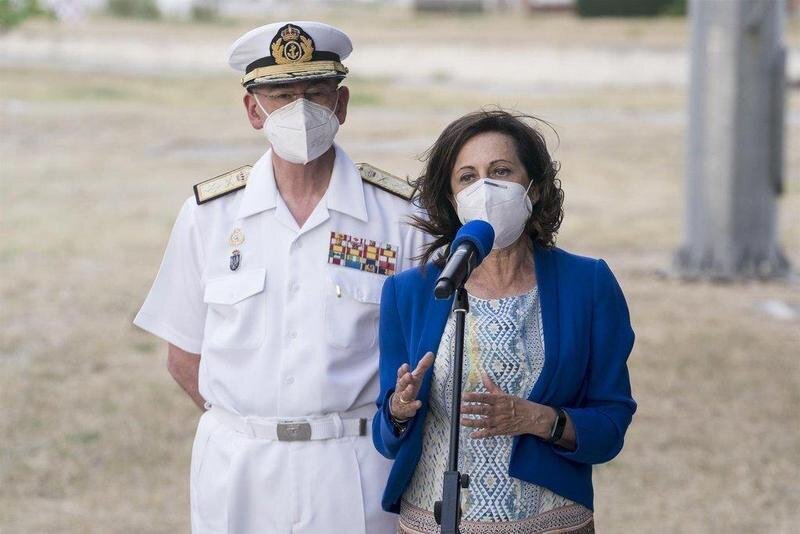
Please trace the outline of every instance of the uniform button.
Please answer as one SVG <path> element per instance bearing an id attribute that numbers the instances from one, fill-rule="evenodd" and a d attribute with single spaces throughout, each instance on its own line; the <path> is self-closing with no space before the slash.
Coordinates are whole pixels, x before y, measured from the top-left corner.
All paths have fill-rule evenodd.
<path id="1" fill-rule="evenodd" d="M 288 385 L 290 385 L 294 383 L 294 377 L 290 376 L 289 376 L 284 379 L 284 383 Z"/>
<path id="2" fill-rule="evenodd" d="M 290 287 L 292 292 L 296 293 L 297 292 L 298 292 L 300 288 L 299 284 L 295 283 L 292 283 Z"/>
<path id="3" fill-rule="evenodd" d="M 298 333 L 296 331 L 292 331 L 290 334 L 290 338 L 292 339 L 296 339 L 298 337 Z"/>
<path id="4" fill-rule="evenodd" d="M 297 240 L 293 242 L 294 246 L 294 247 L 298 249 L 302 248 L 302 245 L 300 241 L 298 240 Z"/>

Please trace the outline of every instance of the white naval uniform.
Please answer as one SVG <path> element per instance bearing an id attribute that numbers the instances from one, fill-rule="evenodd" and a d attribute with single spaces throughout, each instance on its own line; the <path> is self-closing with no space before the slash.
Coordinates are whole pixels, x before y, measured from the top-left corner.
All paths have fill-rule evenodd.
<path id="1" fill-rule="evenodd" d="M 242 416 L 287 419 L 339 412 L 344 417 L 372 417 L 378 392 L 378 318 L 381 289 L 386 276 L 328 263 L 332 231 L 397 247 L 397 272 L 410 267 L 425 238 L 406 223 L 413 204 L 363 181 L 350 158 L 338 146 L 329 188 L 301 229 L 276 190 L 270 150 L 252 168 L 246 188 L 198 206 L 192 197 L 185 202 L 175 224 L 157 278 L 134 323 L 186 351 L 201 354 L 198 389 L 208 403 Z M 250 437 L 231 429 L 210 411 L 200 418 L 192 453 L 191 482 L 192 531 L 196 533 L 369 533 L 394 532 L 396 516 L 381 511 L 380 500 L 391 463 L 374 450 L 370 435 L 315 441 L 275 441 Z M 239 229 L 245 241 L 235 247 L 229 242 L 233 230 Z M 240 267 L 231 270 L 232 250 L 240 250 Z"/>

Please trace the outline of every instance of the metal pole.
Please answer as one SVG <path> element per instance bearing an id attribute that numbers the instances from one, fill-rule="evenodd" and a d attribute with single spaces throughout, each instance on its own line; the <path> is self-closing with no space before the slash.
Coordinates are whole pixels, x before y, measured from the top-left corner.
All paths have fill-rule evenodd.
<path id="1" fill-rule="evenodd" d="M 469 476 L 458 471 L 458 460 L 460 433 L 460 410 L 463 370 L 465 319 L 469 309 L 468 294 L 463 285 L 456 289 L 453 305 L 453 311 L 456 320 L 455 329 L 453 368 L 453 384 L 450 423 L 450 438 L 447 470 L 444 474 L 442 500 L 435 503 L 434 513 L 436 520 L 441 526 L 441 534 L 458 534 L 461 516 L 460 497 L 460 488 L 467 488 L 469 483 Z"/>
<path id="2" fill-rule="evenodd" d="M 785 11 L 784 0 L 690 0 L 691 44 L 691 75 L 686 183 L 686 208 L 683 244 L 674 257 L 676 270 L 683 277 L 727 280 L 783 277 L 789 274 L 790 266 L 778 243 L 777 218 L 777 200 L 782 190 L 782 173 L 785 83 L 785 53 L 782 21 Z"/>

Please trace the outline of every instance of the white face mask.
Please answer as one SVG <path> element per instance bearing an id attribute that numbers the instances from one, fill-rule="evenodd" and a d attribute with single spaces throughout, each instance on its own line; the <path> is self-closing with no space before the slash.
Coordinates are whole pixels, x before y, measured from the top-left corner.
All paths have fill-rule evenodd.
<path id="1" fill-rule="evenodd" d="M 302 98 L 294 101 L 268 114 L 256 97 L 256 102 L 267 117 L 263 130 L 275 153 L 284 160 L 297 164 L 306 164 L 324 154 L 332 145 L 340 124 L 335 114 L 335 110 L 338 105 L 338 98 L 334 110 Z"/>
<path id="2" fill-rule="evenodd" d="M 486 178 L 479 180 L 456 195 L 457 211 L 460 220 L 463 224 L 476 219 L 483 220 L 491 224 L 496 234 L 492 250 L 503 249 L 514 243 L 521 235 L 532 212 L 532 202 L 527 193 L 532 183 L 526 188 L 515 182 L 490 179 Z"/>

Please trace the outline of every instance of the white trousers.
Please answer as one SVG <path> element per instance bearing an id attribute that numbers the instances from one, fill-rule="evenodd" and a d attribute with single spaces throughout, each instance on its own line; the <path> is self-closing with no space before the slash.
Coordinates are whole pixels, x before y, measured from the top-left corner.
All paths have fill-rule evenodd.
<path id="1" fill-rule="evenodd" d="M 391 464 L 374 449 L 370 436 L 350 437 L 329 440 L 284 442 L 252 438 L 226 427 L 209 411 L 200 418 L 192 452 L 190 489 L 192 534 L 241 534 L 326 533 L 367 534 L 396 533 L 397 516 L 383 511 L 379 504 Z"/>

